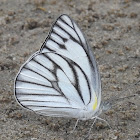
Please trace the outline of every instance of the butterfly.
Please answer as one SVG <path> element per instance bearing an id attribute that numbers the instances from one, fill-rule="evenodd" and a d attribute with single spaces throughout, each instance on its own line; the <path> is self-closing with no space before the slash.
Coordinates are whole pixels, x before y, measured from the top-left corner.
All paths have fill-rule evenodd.
<path id="1" fill-rule="evenodd" d="M 15 79 L 15 96 L 18 103 L 23 107 L 45 116 L 75 118 L 79 120 L 83 120 L 94 119 L 100 115 L 102 111 L 109 108 L 107 103 L 102 104 L 101 99 L 101 83 L 99 71 L 94 57 L 92 51 L 85 38 L 82 32 L 76 23 L 68 15 L 62 14 L 56 21 L 53 25 L 50 32 L 42 46 L 41 49 L 31 56 L 23 65 L 20 69 Z"/>

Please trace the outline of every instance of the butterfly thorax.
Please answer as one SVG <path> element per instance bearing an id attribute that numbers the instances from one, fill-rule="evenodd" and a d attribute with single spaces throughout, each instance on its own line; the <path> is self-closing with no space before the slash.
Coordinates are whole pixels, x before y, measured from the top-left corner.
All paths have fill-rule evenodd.
<path id="1" fill-rule="evenodd" d="M 99 108 L 101 107 L 97 107 L 94 111 L 92 107 L 92 105 L 91 107 L 90 105 L 86 107 L 78 112 L 76 116 L 81 120 L 87 120 L 92 119 L 100 115 L 102 111 L 103 110 Z"/>

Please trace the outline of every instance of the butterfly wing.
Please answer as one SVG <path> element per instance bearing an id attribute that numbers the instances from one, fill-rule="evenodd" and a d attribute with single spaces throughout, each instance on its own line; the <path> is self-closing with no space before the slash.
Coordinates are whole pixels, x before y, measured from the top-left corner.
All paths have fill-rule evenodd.
<path id="1" fill-rule="evenodd" d="M 15 85 L 15 95 L 19 103 L 24 107 L 32 110 L 39 113 L 50 116 L 63 116 L 74 117 L 73 113 L 76 113 L 78 109 L 79 110 L 84 106 L 83 102 L 79 94 L 74 85 L 76 81 L 74 74 L 68 60 L 66 60 L 62 57 L 57 54 L 53 53 L 40 53 L 42 54 L 37 54 L 32 57 L 23 65 L 18 74 L 16 78 Z"/>
<path id="2" fill-rule="evenodd" d="M 77 24 L 68 16 L 64 14 L 59 17 L 54 24 L 46 40 L 42 46 L 40 51 L 43 52 L 49 52 L 47 51 L 57 52 L 57 53 L 66 57 L 74 61 L 74 62 L 78 64 L 85 73 L 90 81 L 89 81 L 94 89 L 97 96 L 98 102 L 98 107 L 99 107 L 101 100 L 101 83 L 100 76 L 96 62 L 91 49 L 86 40 L 83 34 Z"/>
<path id="3" fill-rule="evenodd" d="M 98 72 L 97 66 L 91 51 L 82 33 L 78 27 L 75 22 L 66 15 L 61 15 L 57 20 L 53 26 L 51 31 L 40 51 L 32 56 L 21 68 L 16 78 L 15 83 L 15 95 L 19 103 L 23 106 L 36 112 L 49 116 L 66 117 L 81 118 L 83 117 L 80 111 L 85 109 L 90 103 L 96 103 L 95 96 L 98 100 L 98 106 L 100 103 L 100 95 L 101 97 L 100 88 L 100 78 Z"/>

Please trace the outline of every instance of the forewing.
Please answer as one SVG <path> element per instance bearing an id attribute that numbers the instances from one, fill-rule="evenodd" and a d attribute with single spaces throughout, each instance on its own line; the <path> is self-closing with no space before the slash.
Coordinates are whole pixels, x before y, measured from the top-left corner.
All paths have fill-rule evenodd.
<path id="1" fill-rule="evenodd" d="M 55 52 L 70 59 L 80 66 L 80 67 L 83 71 L 87 77 L 89 81 L 89 88 L 90 92 L 86 94 L 91 94 L 90 97 L 92 94 L 93 90 L 94 90 L 97 96 L 98 102 L 99 104 L 101 100 L 101 83 L 100 76 L 98 71 L 98 67 L 94 58 L 93 54 L 89 45 L 88 45 L 86 40 L 83 34 L 78 26 L 69 16 L 65 15 L 61 15 L 56 21 L 53 26 L 51 31 L 48 36 L 40 51 L 43 52 L 49 52 L 47 51 Z"/>

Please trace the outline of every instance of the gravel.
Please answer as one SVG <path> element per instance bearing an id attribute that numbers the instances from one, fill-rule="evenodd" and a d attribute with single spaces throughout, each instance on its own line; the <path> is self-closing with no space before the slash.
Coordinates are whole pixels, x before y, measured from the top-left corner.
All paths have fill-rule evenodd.
<path id="1" fill-rule="evenodd" d="M 90 140 L 140 140 L 140 100 L 139 96 L 140 92 L 140 84 L 134 85 L 133 84 L 140 80 L 140 4 L 140 0 L 81 0 L 77 1 L 71 0 L 66 1 L 62 0 L 58 1 L 54 0 L 26 0 L 22 1 L 16 0 L 1 0 L 0 3 L 0 77 L 0 140 L 81 140 L 85 139 Z M 110 110 L 104 114 L 103 113 L 100 117 L 108 121 L 112 129 L 109 129 L 108 125 L 105 122 L 98 120 L 93 127 L 91 132 L 88 138 L 85 138 L 91 125 L 94 120 L 84 121 L 80 121 L 75 131 L 71 134 L 75 124 L 76 120 L 74 119 L 55 118 L 42 116 L 21 108 L 17 103 L 14 97 L 14 79 L 21 65 L 35 52 L 40 49 L 41 46 L 47 36 L 52 24 L 58 16 L 65 13 L 69 15 L 78 23 L 88 39 L 99 66 L 101 75 L 103 100 L 115 97 L 117 98 L 135 94 L 138 94 L 138 96 L 126 99 L 118 103 Z"/>

